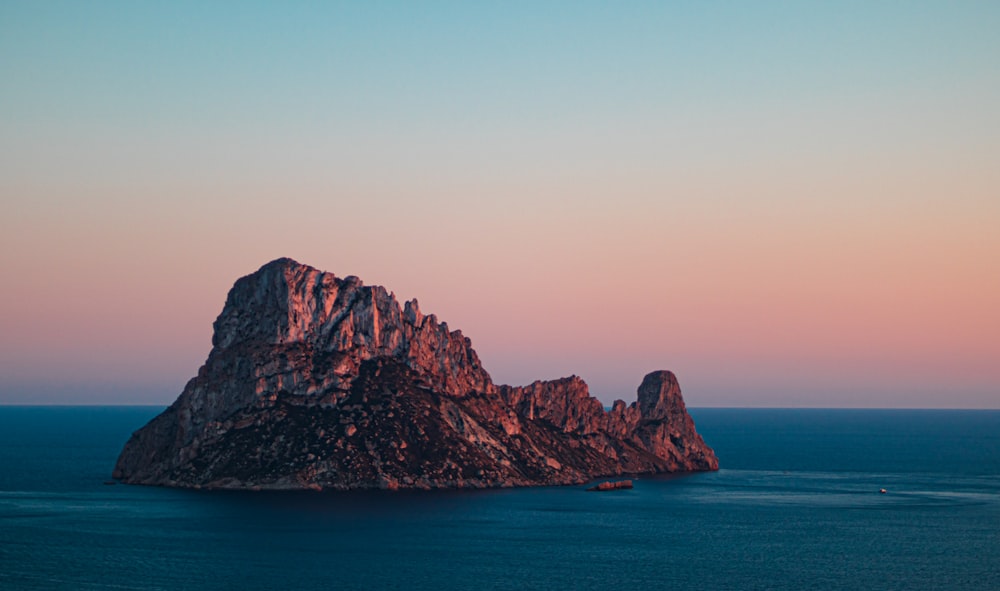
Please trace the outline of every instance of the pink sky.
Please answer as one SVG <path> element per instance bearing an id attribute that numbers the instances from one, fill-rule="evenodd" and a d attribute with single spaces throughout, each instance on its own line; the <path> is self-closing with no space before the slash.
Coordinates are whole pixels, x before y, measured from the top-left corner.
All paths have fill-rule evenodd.
<path id="1" fill-rule="evenodd" d="M 973 6 L 898 14 L 883 5 L 860 19 L 805 6 L 765 14 L 709 14 L 652 5 L 629 16 L 590 8 L 551 21 L 523 6 L 500 18 L 480 8 L 439 14 L 413 30 L 407 14 L 282 16 L 250 11 L 237 22 L 207 8 L 197 29 L 183 13 L 139 14 L 150 7 L 108 15 L 42 13 L 21 6 L 0 19 L 6 100 L 0 120 L 0 403 L 170 403 L 210 349 L 211 325 L 235 279 L 280 256 L 391 289 L 468 335 L 496 381 L 516 384 L 578 373 L 601 400 L 632 399 L 643 374 L 659 368 L 676 371 L 690 406 L 1000 407 L 1000 76 L 995 66 L 1000 10 Z M 165 41 L 143 29 L 167 21 L 186 34 Z M 274 35 L 266 53 L 247 31 L 251 21 Z M 787 27 L 759 34 L 762 21 Z"/>

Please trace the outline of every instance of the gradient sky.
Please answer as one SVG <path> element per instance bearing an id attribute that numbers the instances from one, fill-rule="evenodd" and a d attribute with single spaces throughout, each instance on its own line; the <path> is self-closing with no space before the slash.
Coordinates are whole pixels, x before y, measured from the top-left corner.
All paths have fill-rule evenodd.
<path id="1" fill-rule="evenodd" d="M 281 2 L 6 2 L 0 11 L 0 403 L 170 403 L 210 350 L 211 325 L 235 279 L 280 256 L 391 289 L 469 335 L 495 381 L 514 384 L 578 373 L 601 400 L 632 399 L 645 372 L 674 369 L 690 406 L 1000 407 L 1000 2 Z"/>

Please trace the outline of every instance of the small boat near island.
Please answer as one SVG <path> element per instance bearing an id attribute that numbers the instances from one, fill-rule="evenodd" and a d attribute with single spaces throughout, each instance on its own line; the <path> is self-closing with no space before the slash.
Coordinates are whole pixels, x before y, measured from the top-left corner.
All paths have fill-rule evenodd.
<path id="1" fill-rule="evenodd" d="M 589 492 L 594 490 L 599 492 L 615 490 L 632 489 L 633 485 L 632 480 L 623 480 L 621 481 L 606 481 L 585 489 Z"/>

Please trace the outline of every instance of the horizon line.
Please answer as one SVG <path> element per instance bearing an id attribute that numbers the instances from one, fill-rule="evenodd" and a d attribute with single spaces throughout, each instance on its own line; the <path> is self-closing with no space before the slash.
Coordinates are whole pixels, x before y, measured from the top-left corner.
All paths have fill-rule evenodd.
<path id="1" fill-rule="evenodd" d="M 805 406 L 695 406 L 685 405 L 690 410 L 835 410 L 869 410 L 873 411 L 886 410 L 939 411 L 989 411 L 1000 412 L 1000 407 L 866 407 Z M 60 403 L 0 403 L 0 408 L 107 408 L 111 407 L 128 408 L 160 408 L 165 409 L 174 404 L 112 403 L 107 404 L 93 403 L 88 404 Z M 602 406 L 606 412 L 611 406 Z"/>

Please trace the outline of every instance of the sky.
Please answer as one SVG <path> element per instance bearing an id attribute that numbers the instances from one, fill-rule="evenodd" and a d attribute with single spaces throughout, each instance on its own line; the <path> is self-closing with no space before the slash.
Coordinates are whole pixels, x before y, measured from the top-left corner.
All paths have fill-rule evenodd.
<path id="1" fill-rule="evenodd" d="M 196 372 L 211 348 L 211 327 L 233 282 L 279 256 L 383 286 L 464 331 L 496 382 L 518 384 L 579 374 L 601 401 L 632 400 L 645 372 L 673 369 L 689 406 L 1000 408 L 1000 2 L 735 2 L 5 2 L 0 12 L 0 404 L 169 404 Z"/>

